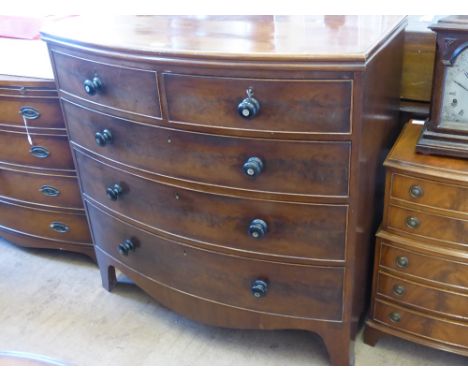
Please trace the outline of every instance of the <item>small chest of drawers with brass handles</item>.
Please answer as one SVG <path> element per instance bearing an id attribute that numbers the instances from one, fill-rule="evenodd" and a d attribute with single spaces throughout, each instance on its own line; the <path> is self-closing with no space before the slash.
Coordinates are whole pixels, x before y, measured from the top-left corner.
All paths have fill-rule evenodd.
<path id="1" fill-rule="evenodd" d="M 468 269 L 468 243 L 465 237 L 468 225 L 468 164 L 463 160 L 415 154 L 414 149 L 422 126 L 408 123 L 385 162 L 387 172 L 383 222 L 377 234 L 370 317 L 367 321 L 364 336 L 365 342 L 374 346 L 381 335 L 389 334 L 424 345 L 468 356 L 468 295 L 467 291 Z"/>
<path id="2" fill-rule="evenodd" d="M 400 76 L 400 64 L 390 57 L 401 57 L 405 19 L 395 17 L 381 19 L 370 41 L 346 44 L 350 55 L 342 53 L 342 45 L 315 39 L 310 47 L 279 46 L 285 41 L 309 41 L 299 37 L 291 19 L 279 29 L 266 19 L 243 16 L 244 30 L 257 31 L 246 36 L 252 49 L 239 51 L 229 35 L 212 30 L 211 17 L 180 23 L 177 17 L 154 16 L 146 18 L 128 17 L 122 23 L 106 17 L 108 36 L 120 36 L 122 25 L 136 32 L 124 46 L 119 38 L 110 46 L 95 32 L 91 42 L 83 35 L 89 28 L 75 29 L 72 36 L 59 28 L 41 35 L 47 41 L 59 91 L 104 287 L 110 291 L 116 283 L 116 267 L 166 307 L 205 323 L 226 327 L 253 329 L 295 329 L 313 331 L 322 336 L 333 364 L 353 363 L 352 337 L 357 333 L 358 318 L 364 311 L 364 284 L 370 241 L 379 153 L 391 144 L 391 135 L 399 129 L 394 111 L 399 95 L 392 83 Z M 349 23 L 349 36 L 376 23 L 359 20 L 359 26 Z M 171 31 L 183 24 L 191 27 L 195 22 L 198 31 Z M 266 27 L 287 33 L 271 41 L 272 32 Z M 330 33 L 325 23 L 318 22 L 320 33 Z M 174 32 L 177 36 L 181 49 L 172 44 Z M 372 87 L 379 80 L 382 84 L 377 92 Z M 368 134 L 376 144 L 368 145 Z M 160 42 L 165 49 L 153 48 Z M 364 204 L 371 207 L 362 214 Z"/>

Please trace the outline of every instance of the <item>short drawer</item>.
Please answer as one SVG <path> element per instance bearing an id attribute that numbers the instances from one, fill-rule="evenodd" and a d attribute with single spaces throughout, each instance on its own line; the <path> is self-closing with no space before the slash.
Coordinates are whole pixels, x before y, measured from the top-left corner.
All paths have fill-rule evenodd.
<path id="1" fill-rule="evenodd" d="M 84 59 L 52 50 L 52 58 L 54 62 L 59 90 L 84 99 L 90 102 L 112 109 L 153 118 L 161 118 L 161 113 L 156 72 L 152 71 L 107 64 L 99 61 Z"/>
<path id="2" fill-rule="evenodd" d="M 33 145 L 29 144 L 27 135 L 24 129 L 0 129 L 0 162 L 15 164 L 16 165 L 29 166 L 41 168 L 60 169 L 73 170 L 74 166 L 68 141 L 65 131 L 62 135 L 56 134 L 30 133 Z"/>
<path id="3" fill-rule="evenodd" d="M 346 237 L 347 205 L 300 204 L 240 198 L 200 192 L 166 185 L 120 170 L 95 160 L 76 150 L 77 165 L 83 193 L 116 212 L 175 237 L 180 237 L 220 247 L 227 247 L 242 251 L 255 252 L 270 255 L 313 259 L 344 260 L 344 252 Z"/>
<path id="4" fill-rule="evenodd" d="M 63 129 L 65 128 L 58 98 L 44 97 L 16 97 L 12 98 L 8 97 L 0 96 L 0 124 L 25 126 L 23 116 L 26 120 L 27 126 L 33 127 L 50 128 L 56 128 Z"/>
<path id="5" fill-rule="evenodd" d="M 374 319 L 397 330 L 452 345 L 468 348 L 468 326 L 466 323 L 454 321 L 446 319 L 438 319 L 431 316 L 418 313 L 415 311 L 403 308 L 397 305 L 387 304 L 377 300 L 374 309 Z"/>
<path id="6" fill-rule="evenodd" d="M 180 123 L 202 125 L 209 127 L 234 128 L 262 131 L 308 133 L 350 133 L 352 86 L 352 80 L 291 80 L 269 79 L 231 78 L 186 75 L 163 73 L 164 87 L 167 100 L 168 120 Z M 238 111 L 238 106 L 247 96 L 248 89 L 252 90 L 252 97 L 259 102 L 260 108 L 257 115 L 247 119 L 242 117 Z"/>
<path id="7" fill-rule="evenodd" d="M 438 242 L 444 244 L 449 244 L 455 247 L 459 247 L 466 248 L 468 244 L 468 220 L 462 220 L 413 210 L 389 205 L 387 211 L 387 216 L 385 226 L 389 231 L 403 232 L 411 236 L 425 239 L 432 242 Z"/>
<path id="8" fill-rule="evenodd" d="M 342 321 L 343 287 L 344 270 L 340 267 L 315 267 L 269 262 L 230 256 L 182 245 L 172 241 L 164 240 L 155 235 L 136 228 L 110 216 L 87 202 L 87 206 L 97 250 L 101 250 L 122 262 L 127 266 L 158 283 L 191 295 L 239 308 L 279 315 L 338 321 Z M 129 245 L 128 240 L 135 246 L 127 252 L 118 249 L 120 245 Z"/>
<path id="9" fill-rule="evenodd" d="M 457 261 L 439 257 L 431 253 L 425 253 L 415 249 L 405 249 L 396 244 L 381 239 L 377 239 L 377 250 L 379 254 L 379 262 L 380 266 L 392 271 L 413 276 L 428 281 L 463 289 L 468 291 L 468 262 Z"/>
<path id="10" fill-rule="evenodd" d="M 4 201 L 0 201 L 0 226 L 20 233 L 24 233 L 39 238 L 66 242 L 81 243 L 91 243 L 91 239 L 87 222 L 86 217 L 83 213 L 70 213 L 50 211 L 43 209 L 30 208 L 25 206 Z"/>
<path id="11" fill-rule="evenodd" d="M 184 132 L 172 129 L 154 127 L 131 122 L 88 110 L 64 100 L 63 104 L 67 117 L 67 123 L 71 140 L 81 146 L 106 157 L 121 163 L 168 177 L 232 188 L 264 192 L 329 196 L 348 196 L 348 189 L 351 143 L 347 142 L 269 140 L 265 139 L 248 139 Z M 95 137 L 96 133 L 100 134 L 103 130 L 109 130 L 112 139 L 103 146 L 97 145 Z"/>
<path id="12" fill-rule="evenodd" d="M 391 198 L 405 201 L 420 205 L 451 211 L 468 213 L 468 188 L 444 183 L 444 184 L 424 179 L 393 173 L 391 177 Z"/>
<path id="13" fill-rule="evenodd" d="M 381 271 L 378 274 L 377 294 L 393 300 L 399 303 L 441 314 L 453 316 L 456 318 L 462 318 L 468 320 L 468 294 L 455 293 L 445 290 L 414 282 L 387 274 Z"/>
<path id="14" fill-rule="evenodd" d="M 11 170 L 0 167 L 0 194 L 6 197 L 49 206 L 69 208 L 83 209 L 83 204 L 81 198 L 78 182 L 76 176 L 66 176 Z"/>

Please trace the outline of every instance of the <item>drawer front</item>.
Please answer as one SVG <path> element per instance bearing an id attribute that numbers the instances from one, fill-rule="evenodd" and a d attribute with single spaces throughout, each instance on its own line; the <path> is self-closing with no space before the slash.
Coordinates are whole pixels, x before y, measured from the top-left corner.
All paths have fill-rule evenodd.
<path id="1" fill-rule="evenodd" d="M 415 250 L 406 250 L 394 245 L 389 242 L 378 240 L 377 247 L 380 252 L 380 266 L 390 270 L 399 272 L 401 274 L 406 274 L 426 280 L 468 290 L 468 263 L 456 261 L 452 261 L 436 257 L 437 256 L 422 253 Z"/>
<path id="2" fill-rule="evenodd" d="M 196 76 L 163 73 L 169 121 L 213 127 L 234 128 L 263 131 L 313 133 L 351 133 L 350 119 L 351 111 L 352 80 L 295 80 L 227 78 Z M 238 106 L 247 96 L 247 89 L 253 89 L 253 98 L 259 102 L 260 106 L 258 114 L 249 119 L 242 118 L 238 111 Z"/>
<path id="3" fill-rule="evenodd" d="M 148 171 L 175 178 L 227 187 L 274 193 L 307 194 L 330 196 L 348 196 L 349 165 L 351 146 L 349 142 L 310 142 L 236 138 L 184 132 L 171 129 L 159 128 L 134 123 L 89 111 L 68 102 L 63 102 L 70 134 L 72 141 L 90 150 L 113 160 Z M 104 129 L 110 130 L 113 140 L 104 146 L 96 144 L 95 135 Z M 252 176 L 245 174 L 249 169 L 254 172 Z"/>
<path id="4" fill-rule="evenodd" d="M 160 118 L 161 114 L 156 73 L 152 71 L 109 65 L 98 61 L 88 60 L 52 51 L 52 56 L 55 64 L 58 86 L 61 91 L 83 98 L 90 102 L 113 109 L 153 118 Z M 93 85 L 89 84 L 88 89 L 95 89 L 93 94 L 89 94 L 85 89 L 85 81 L 91 81 Z"/>
<path id="5" fill-rule="evenodd" d="M 68 141 L 67 136 L 63 135 L 30 134 L 34 146 L 29 145 L 26 132 L 22 132 L 5 130 L 0 130 L 0 162 L 9 163 L 18 165 L 29 166 L 44 168 L 73 170 L 74 166 Z"/>
<path id="6" fill-rule="evenodd" d="M 275 314 L 326 320 L 342 321 L 343 267 L 313 267 L 269 262 L 224 255 L 178 244 L 138 229 L 111 217 L 87 202 L 87 207 L 97 247 L 122 262 L 129 267 L 160 283 L 183 292 L 224 304 L 251 310 Z M 124 240 L 131 240 L 136 246 L 125 255 L 119 253 L 118 247 Z M 255 297 L 251 291 L 252 287 L 257 287 L 266 282 L 266 293 L 262 296 L 262 289 L 258 290 L 260 297 Z"/>
<path id="7" fill-rule="evenodd" d="M 450 344 L 468 349 L 468 327 L 466 323 L 457 322 L 449 320 L 439 320 L 430 316 L 423 315 L 407 309 L 403 309 L 398 306 L 387 304 L 377 301 L 375 305 L 374 315 L 375 320 L 387 325 L 395 329 L 412 334 L 444 343 Z"/>
<path id="8" fill-rule="evenodd" d="M 85 243 L 92 243 L 86 218 L 84 214 L 73 214 L 61 212 L 55 212 L 31 208 L 11 203 L 0 201 L 0 225 L 4 227 L 21 233 L 25 233 L 36 237 L 41 238 L 66 242 Z"/>
<path id="9" fill-rule="evenodd" d="M 58 98 L 22 97 L 8 98 L 10 97 L 0 97 L 0 124 L 25 126 L 24 125 L 23 115 L 26 120 L 27 126 L 33 127 L 52 128 L 58 128 L 63 129 L 65 128 Z"/>
<path id="10" fill-rule="evenodd" d="M 379 272 L 378 279 L 377 293 L 400 303 L 423 309 L 441 314 L 454 316 L 456 318 L 463 318 L 468 320 L 468 294 L 454 293 L 410 281 Z"/>
<path id="11" fill-rule="evenodd" d="M 451 211 L 468 213 L 468 188 L 453 185 L 445 184 L 418 178 L 397 174 L 392 174 L 391 197 L 423 206 L 427 206 Z"/>
<path id="12" fill-rule="evenodd" d="M 453 245 L 453 246 L 466 247 L 468 243 L 468 221 L 430 214 L 389 205 L 387 213 L 387 226 L 389 230 L 393 230 L 426 239 Z"/>
<path id="13" fill-rule="evenodd" d="M 162 231 L 180 237 L 245 251 L 292 257 L 343 260 L 344 254 L 347 213 L 347 206 L 301 204 L 287 203 L 230 197 L 187 190 L 165 185 L 139 177 L 104 164 L 76 151 L 76 157 L 83 192 L 114 211 Z M 115 189 L 116 184 L 122 189 L 117 199 L 113 201 L 108 198 L 106 191 L 108 187 Z M 268 227 L 262 228 L 255 219 L 262 219 Z M 258 234 L 258 239 L 250 236 Z M 262 238 L 262 230 L 266 232 Z"/>
<path id="14" fill-rule="evenodd" d="M 45 205 L 58 207 L 82 209 L 83 206 L 77 179 L 75 176 L 66 176 L 48 175 L 37 173 L 31 173 L 4 169 L 0 167 L 0 194 L 7 197 Z"/>

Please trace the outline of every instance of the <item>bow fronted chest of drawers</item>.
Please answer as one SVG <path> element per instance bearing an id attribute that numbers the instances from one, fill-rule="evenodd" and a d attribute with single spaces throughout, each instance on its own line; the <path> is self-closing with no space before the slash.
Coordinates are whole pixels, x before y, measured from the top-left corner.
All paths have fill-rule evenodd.
<path id="1" fill-rule="evenodd" d="M 374 223 L 374 204 L 381 163 L 398 132 L 398 108 L 404 17 L 289 17 L 281 16 L 233 17 L 180 17 L 131 17 L 69 20 L 52 25 L 41 34 L 48 44 L 104 286 L 109 290 L 116 284 L 116 267 L 162 304 L 186 316 L 214 325 L 250 329 L 299 329 L 313 331 L 322 336 L 334 364 L 352 363 L 352 339 L 365 306 L 365 291 Z"/>
<path id="2" fill-rule="evenodd" d="M 2 60 L 0 67 L 0 125 L 0 236 L 16 244 L 29 247 L 61 249 L 86 254 L 94 259 L 94 252 L 63 119 L 45 44 L 41 42 L 19 41 L 0 38 L 0 46 L 3 50 L 13 52 Z M 23 59 L 35 59 L 35 65 L 24 69 Z"/>
<path id="3" fill-rule="evenodd" d="M 381 334 L 389 334 L 432 347 L 468 356 L 468 161 L 432 155 L 415 154 L 415 145 L 421 133 L 421 125 L 408 123 L 385 162 L 387 172 L 384 217 L 377 237 L 371 314 L 366 326 L 365 341 L 374 346 Z"/>

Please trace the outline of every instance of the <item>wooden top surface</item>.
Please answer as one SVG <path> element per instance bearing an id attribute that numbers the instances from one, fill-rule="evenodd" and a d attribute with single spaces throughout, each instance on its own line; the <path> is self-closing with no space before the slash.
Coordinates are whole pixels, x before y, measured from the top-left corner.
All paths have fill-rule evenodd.
<path id="1" fill-rule="evenodd" d="M 219 58 L 242 58 L 248 60 L 290 60 L 364 62 L 377 50 L 394 31 L 406 24 L 406 18 L 401 16 L 116 16 L 104 17 L 100 15 L 96 17 L 79 17 L 69 18 L 46 25 L 41 32 L 41 37 L 48 41 L 98 48 L 103 47 L 107 49 L 164 56 Z"/>
<path id="2" fill-rule="evenodd" d="M 388 167 L 396 168 L 446 179 L 450 179 L 457 180 L 468 183 L 468 160 L 435 155 L 431 155 L 419 154 L 415 152 L 416 144 L 422 131 L 423 125 L 413 121 L 409 121 L 404 127 L 400 135 L 386 159 L 384 165 Z"/>
<path id="3" fill-rule="evenodd" d="M 12 81 L 26 81 L 29 79 L 39 79 L 54 80 L 53 72 L 48 53 L 46 44 L 42 41 L 38 40 L 28 40 L 4 38 L 0 38 L 0 50 L 2 53 L 2 57 L 0 61 L 0 82 L 7 81 L 10 76 Z"/>

